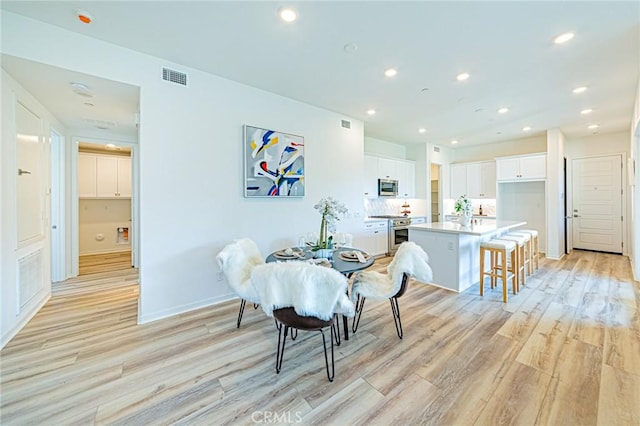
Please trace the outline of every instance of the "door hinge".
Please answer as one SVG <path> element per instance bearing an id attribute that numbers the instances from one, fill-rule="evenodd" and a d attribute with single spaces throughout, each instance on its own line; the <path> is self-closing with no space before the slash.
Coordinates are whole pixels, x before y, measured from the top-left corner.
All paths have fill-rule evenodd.
<path id="1" fill-rule="evenodd" d="M 623 221 L 623 216 L 621 216 L 621 221 Z"/>

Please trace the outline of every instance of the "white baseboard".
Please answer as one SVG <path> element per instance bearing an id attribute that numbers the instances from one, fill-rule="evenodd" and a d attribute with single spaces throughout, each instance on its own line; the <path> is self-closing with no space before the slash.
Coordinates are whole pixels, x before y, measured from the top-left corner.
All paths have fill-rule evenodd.
<path id="1" fill-rule="evenodd" d="M 51 287 L 49 287 L 49 291 L 46 292 L 44 297 L 30 309 L 27 313 L 23 313 L 21 319 L 9 330 L 5 334 L 1 336 L 0 341 L 0 349 L 4 348 L 4 346 L 14 338 L 22 329 L 39 311 L 49 300 L 51 297 Z"/>
<path id="2" fill-rule="evenodd" d="M 230 293 L 228 294 L 202 300 L 196 302 L 175 307 L 165 310 L 159 311 L 144 315 L 138 315 L 138 324 L 143 324 L 174 316 L 202 308 L 214 305 L 234 299 L 238 299 L 238 296 L 234 293 Z"/>

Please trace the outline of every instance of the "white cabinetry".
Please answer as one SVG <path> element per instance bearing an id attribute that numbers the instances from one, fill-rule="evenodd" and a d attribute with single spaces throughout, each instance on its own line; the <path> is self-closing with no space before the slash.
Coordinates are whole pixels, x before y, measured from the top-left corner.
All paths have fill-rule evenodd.
<path id="1" fill-rule="evenodd" d="M 414 198 L 415 194 L 415 162 L 408 160 L 399 160 L 388 158 L 364 155 L 364 196 L 367 198 L 378 196 L 378 179 L 390 179 L 398 181 L 398 197 Z"/>
<path id="2" fill-rule="evenodd" d="M 542 180 L 546 179 L 546 154 L 536 154 L 533 155 L 499 158 L 495 161 L 497 165 L 496 169 L 497 181 Z"/>
<path id="3" fill-rule="evenodd" d="M 364 225 L 364 232 L 355 245 L 359 248 L 370 254 L 375 256 L 382 255 L 386 255 L 388 248 L 388 220 L 383 220 L 379 221 L 367 221 Z"/>
<path id="4" fill-rule="evenodd" d="M 78 195 L 82 198 L 131 198 L 131 158 L 115 156 L 80 153 L 78 158 Z"/>
<path id="5" fill-rule="evenodd" d="M 377 179 L 378 181 L 378 157 L 371 156 L 366 154 L 364 157 L 364 196 L 367 198 L 378 197 Z"/>
<path id="6" fill-rule="evenodd" d="M 479 199 L 496 199 L 496 163 L 493 161 L 480 162 L 455 164 L 450 165 L 451 180 L 451 195 L 454 199 L 465 194 L 468 198 Z"/>
<path id="7" fill-rule="evenodd" d="M 411 161 L 404 161 L 398 160 L 396 166 L 398 185 L 398 196 L 400 197 L 413 198 L 415 195 L 415 162 Z"/>

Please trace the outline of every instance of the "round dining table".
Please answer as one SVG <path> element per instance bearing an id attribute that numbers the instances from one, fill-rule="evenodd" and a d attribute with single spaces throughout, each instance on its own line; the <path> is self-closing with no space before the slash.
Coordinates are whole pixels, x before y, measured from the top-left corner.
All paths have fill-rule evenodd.
<path id="1" fill-rule="evenodd" d="M 372 265 L 375 261 L 374 256 L 369 255 L 365 252 L 356 248 L 345 247 L 341 247 L 334 250 L 332 258 L 328 259 L 332 268 L 340 272 L 348 278 L 354 273 L 365 269 Z M 308 247 L 293 247 L 292 250 L 295 254 L 290 258 L 284 258 L 281 254 L 284 250 L 279 250 L 270 254 L 265 258 L 266 262 L 287 261 L 291 260 L 300 261 L 310 260 L 314 258 L 314 252 Z M 343 252 L 353 252 L 358 251 L 364 255 L 366 262 L 360 262 L 356 259 L 352 260 L 346 260 L 339 254 Z M 343 315 L 344 336 L 345 340 L 349 340 L 348 327 L 348 321 L 347 317 Z"/>

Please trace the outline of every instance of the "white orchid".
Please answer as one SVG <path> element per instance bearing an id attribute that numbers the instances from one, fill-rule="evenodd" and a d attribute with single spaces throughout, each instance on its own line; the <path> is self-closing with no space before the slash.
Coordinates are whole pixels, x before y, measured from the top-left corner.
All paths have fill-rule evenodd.
<path id="1" fill-rule="evenodd" d="M 322 216 L 319 240 L 316 245 L 315 248 L 319 249 L 332 248 L 332 237 L 328 236 L 328 232 L 335 232 L 336 228 L 336 222 L 340 220 L 340 216 L 347 213 L 348 209 L 341 203 L 332 197 L 327 197 L 321 199 L 314 207 Z"/>

